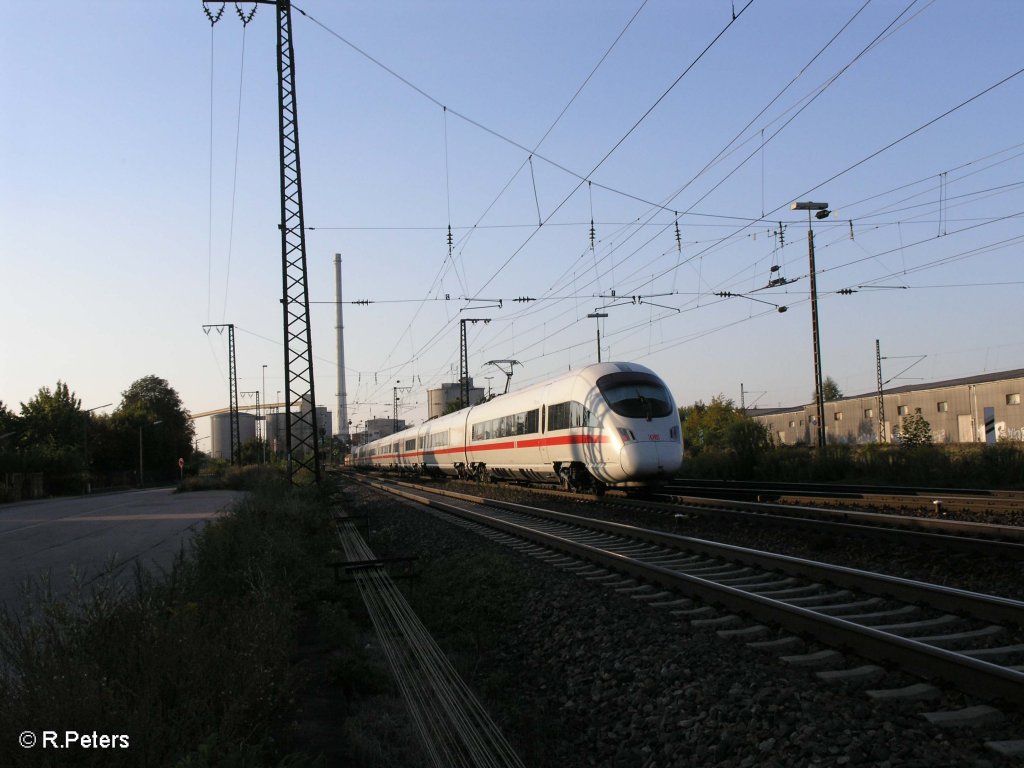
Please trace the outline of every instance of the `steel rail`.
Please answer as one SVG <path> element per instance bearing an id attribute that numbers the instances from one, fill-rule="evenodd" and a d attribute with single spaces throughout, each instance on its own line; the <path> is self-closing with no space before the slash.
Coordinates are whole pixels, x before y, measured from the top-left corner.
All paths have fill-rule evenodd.
<path id="1" fill-rule="evenodd" d="M 866 658 L 892 664 L 925 678 L 941 678 L 961 690 L 985 699 L 1005 701 L 1024 708 L 1024 673 L 921 642 L 704 579 L 550 533 L 544 533 L 518 523 L 498 519 L 484 513 L 394 487 L 373 484 L 389 492 L 472 521 L 596 563 L 622 573 L 749 616 L 758 621 L 780 625 L 793 632 L 811 634 L 830 644 L 847 648 Z M 542 511 L 541 517 L 577 525 L 585 522 L 587 528 L 704 553 L 714 552 L 747 563 L 771 562 L 774 569 L 796 568 L 804 575 L 813 574 L 838 584 L 856 582 L 859 589 L 884 588 L 887 594 L 909 601 L 916 598 L 901 595 L 941 597 L 943 605 L 971 606 L 970 615 L 987 618 L 997 616 L 1016 625 L 1024 624 L 1024 603 L 866 572 L 726 545 L 558 513 Z M 525 506 L 448 492 L 443 494 L 476 504 L 486 504 L 525 513 Z"/>
<path id="2" fill-rule="evenodd" d="M 876 527 L 883 525 L 909 529 L 930 529 L 949 532 L 957 532 L 961 538 L 986 536 L 985 541 L 994 540 L 994 536 L 1024 542 L 1024 527 L 1018 526 L 900 515 L 889 513 L 859 511 L 810 506 L 797 506 L 767 502 L 755 502 L 735 500 L 709 499 L 705 497 L 683 496 L 669 496 L 672 502 L 663 502 L 677 505 L 687 509 L 694 508 L 733 512 L 737 511 L 778 516 L 800 517 L 829 520 L 837 518 L 846 522 L 858 520 L 871 523 Z"/>

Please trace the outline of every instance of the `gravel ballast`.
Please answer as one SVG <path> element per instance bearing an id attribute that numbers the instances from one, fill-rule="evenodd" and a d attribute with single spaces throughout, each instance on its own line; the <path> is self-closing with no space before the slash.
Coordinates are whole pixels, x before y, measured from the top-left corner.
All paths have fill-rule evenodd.
<path id="1" fill-rule="evenodd" d="M 449 581 L 442 614 L 424 601 L 437 593 L 413 583 L 409 589 L 412 602 L 468 682 L 476 690 L 528 766 L 791 766 L 814 765 L 886 766 L 997 766 L 1018 764 L 983 744 L 1024 737 L 1022 718 L 1009 710 L 998 722 L 969 728 L 938 727 L 927 722 L 920 714 L 981 704 L 949 691 L 930 701 L 877 703 L 867 697 L 865 688 L 895 688 L 920 681 L 889 670 L 876 677 L 822 683 L 811 669 L 784 663 L 780 655 L 824 650 L 812 641 L 780 653 L 754 649 L 739 638 L 720 638 L 714 626 L 698 626 L 664 608 L 655 607 L 492 542 L 411 505 L 350 484 L 342 506 L 345 513 L 369 516 L 370 545 L 378 556 L 417 556 L 423 585 L 438 568 Z M 504 581 L 461 584 L 457 565 L 483 558 L 501 570 Z M 460 632 L 481 616 L 492 617 L 497 606 L 510 624 L 491 636 Z M 847 655 L 840 666 L 853 669 L 866 663 L 863 659 Z M 771 627 L 765 640 L 781 635 Z"/>

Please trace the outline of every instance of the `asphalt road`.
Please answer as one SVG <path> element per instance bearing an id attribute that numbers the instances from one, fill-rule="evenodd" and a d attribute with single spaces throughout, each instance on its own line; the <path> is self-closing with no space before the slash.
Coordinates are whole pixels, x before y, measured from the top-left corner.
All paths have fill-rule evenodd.
<path id="1" fill-rule="evenodd" d="M 183 545 L 187 546 L 194 531 L 221 512 L 240 494 L 232 491 L 214 491 L 174 494 L 171 489 L 152 489 L 91 496 L 59 498 L 0 506 L 0 602 L 19 615 L 27 610 L 26 595 L 38 595 L 38 585 L 48 582 L 54 595 L 66 596 L 74 589 L 76 581 L 86 590 L 112 563 L 118 580 L 131 581 L 136 560 L 151 570 L 167 569 Z M 25 593 L 26 583 L 37 585 L 35 590 Z"/>

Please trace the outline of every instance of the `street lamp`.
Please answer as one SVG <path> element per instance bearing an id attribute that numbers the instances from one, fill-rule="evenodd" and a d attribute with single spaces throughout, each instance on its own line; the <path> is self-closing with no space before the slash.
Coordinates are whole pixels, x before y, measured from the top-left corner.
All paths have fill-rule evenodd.
<path id="1" fill-rule="evenodd" d="M 815 217 L 819 219 L 827 218 L 830 213 L 827 203 L 805 201 L 791 203 L 791 210 L 806 210 L 808 214 L 808 243 L 810 287 L 814 365 L 815 376 L 816 426 L 817 444 L 819 448 L 824 448 L 826 443 L 825 431 L 819 326 L 817 303 L 816 276 L 814 253 L 814 247 L 811 212 L 815 211 Z"/>
<path id="2" fill-rule="evenodd" d="M 595 319 L 597 322 L 597 362 L 601 363 L 600 327 L 600 319 L 607 318 L 609 314 L 596 311 L 592 313 L 588 313 L 587 317 Z"/>
<path id="3" fill-rule="evenodd" d="M 142 432 L 144 424 L 140 423 L 139 428 L 139 487 L 142 488 L 144 483 L 143 464 L 143 436 Z M 148 424 L 154 426 L 162 423 L 162 420 L 156 420 Z"/>

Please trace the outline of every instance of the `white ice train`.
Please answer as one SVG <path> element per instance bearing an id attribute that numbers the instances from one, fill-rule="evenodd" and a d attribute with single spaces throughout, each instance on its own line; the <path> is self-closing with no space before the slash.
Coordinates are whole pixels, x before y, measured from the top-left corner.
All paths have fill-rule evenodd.
<path id="1" fill-rule="evenodd" d="M 569 489 L 577 490 L 654 485 L 673 476 L 682 465 L 683 451 L 679 413 L 666 384 L 650 369 L 634 363 L 616 362 L 595 364 L 458 411 L 352 449 L 352 464 L 364 467 L 400 468 L 466 478 L 558 483 Z"/>

